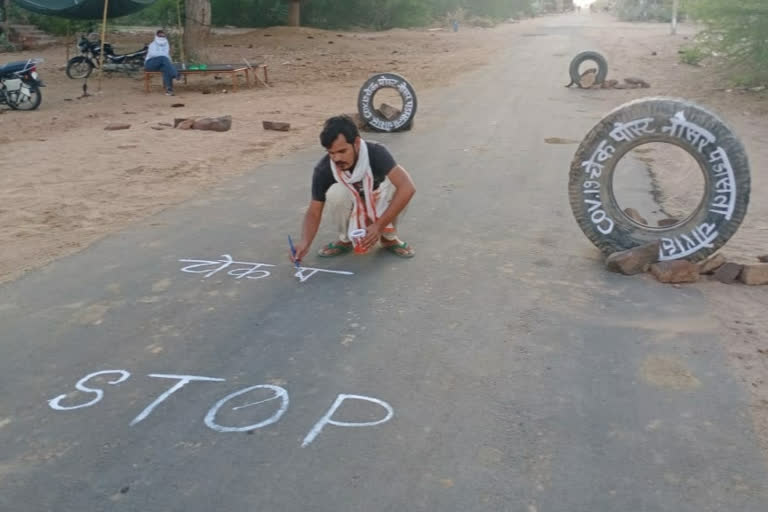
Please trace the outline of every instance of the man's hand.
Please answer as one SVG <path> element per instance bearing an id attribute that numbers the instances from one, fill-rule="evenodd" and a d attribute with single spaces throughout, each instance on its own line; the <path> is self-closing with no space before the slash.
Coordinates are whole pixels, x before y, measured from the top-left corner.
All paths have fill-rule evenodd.
<path id="1" fill-rule="evenodd" d="M 295 255 L 289 253 L 289 259 L 294 263 L 302 261 L 309 251 L 310 247 L 319 227 L 322 213 L 324 206 L 324 202 L 312 200 L 307 210 L 304 218 L 301 241 L 295 247 L 296 254 Z"/>
<path id="2" fill-rule="evenodd" d="M 295 246 L 296 253 L 295 258 L 293 254 L 289 254 L 289 257 L 292 262 L 296 263 L 296 262 L 300 263 L 307 254 L 309 250 L 310 244 L 303 240 Z"/>
<path id="3" fill-rule="evenodd" d="M 367 227 L 366 235 L 362 242 L 363 247 L 367 250 L 371 249 L 380 239 L 382 230 L 376 221 Z"/>

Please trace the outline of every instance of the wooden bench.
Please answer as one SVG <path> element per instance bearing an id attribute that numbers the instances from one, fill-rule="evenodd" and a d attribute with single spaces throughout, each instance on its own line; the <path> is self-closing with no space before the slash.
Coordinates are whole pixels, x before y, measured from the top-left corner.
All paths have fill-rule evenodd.
<path id="1" fill-rule="evenodd" d="M 259 69 L 263 69 L 264 78 L 262 83 L 268 84 L 268 70 L 266 65 L 262 63 L 248 65 L 244 64 L 231 65 L 227 64 L 213 65 L 209 65 L 205 70 L 195 69 L 188 69 L 180 63 L 174 63 L 180 77 L 183 78 L 185 84 L 187 84 L 187 78 L 191 75 L 221 75 L 230 74 L 232 81 L 232 88 L 233 92 L 238 91 L 239 86 L 238 79 L 239 75 L 244 75 L 245 79 L 245 84 L 250 87 L 250 74 L 253 73 L 253 81 L 254 85 L 260 80 L 257 73 Z M 144 87 L 145 93 L 149 93 L 151 88 L 151 82 L 153 75 L 163 76 L 161 71 L 144 71 Z"/>

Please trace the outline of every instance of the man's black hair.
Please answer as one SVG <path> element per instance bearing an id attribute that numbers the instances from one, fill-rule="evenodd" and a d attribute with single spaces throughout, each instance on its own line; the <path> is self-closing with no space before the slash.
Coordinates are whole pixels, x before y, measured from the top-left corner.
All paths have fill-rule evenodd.
<path id="1" fill-rule="evenodd" d="M 348 143 L 353 143 L 359 135 L 359 131 L 354 121 L 348 115 L 341 115 L 327 119 L 320 136 L 321 145 L 328 150 L 341 133 L 345 139 Z"/>

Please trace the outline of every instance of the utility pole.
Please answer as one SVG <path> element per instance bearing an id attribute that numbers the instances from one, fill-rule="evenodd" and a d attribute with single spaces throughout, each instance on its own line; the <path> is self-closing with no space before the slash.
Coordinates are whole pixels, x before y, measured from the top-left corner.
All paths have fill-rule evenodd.
<path id="1" fill-rule="evenodd" d="M 673 6 L 671 26 L 671 34 L 674 35 L 677 33 L 678 14 L 679 6 L 679 0 L 673 0 Z"/>
<path id="2" fill-rule="evenodd" d="M 103 16 L 101 32 L 100 51 L 99 58 L 100 56 L 100 64 L 98 82 L 98 91 L 101 92 L 102 82 L 104 70 L 107 60 L 104 54 L 104 47 L 106 34 L 106 30 L 108 10 L 109 0 L 104 0 Z"/>

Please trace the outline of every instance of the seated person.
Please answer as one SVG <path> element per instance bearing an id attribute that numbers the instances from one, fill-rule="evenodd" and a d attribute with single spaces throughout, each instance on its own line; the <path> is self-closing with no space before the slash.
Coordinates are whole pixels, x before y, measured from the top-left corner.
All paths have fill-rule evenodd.
<path id="1" fill-rule="evenodd" d="M 156 32 L 156 36 L 153 42 L 149 45 L 147 54 L 145 60 L 145 71 L 158 71 L 162 72 L 164 85 L 167 95 L 173 96 L 173 88 L 172 79 L 178 79 L 178 73 L 173 63 L 170 58 L 170 46 L 165 33 L 162 29 Z"/>

